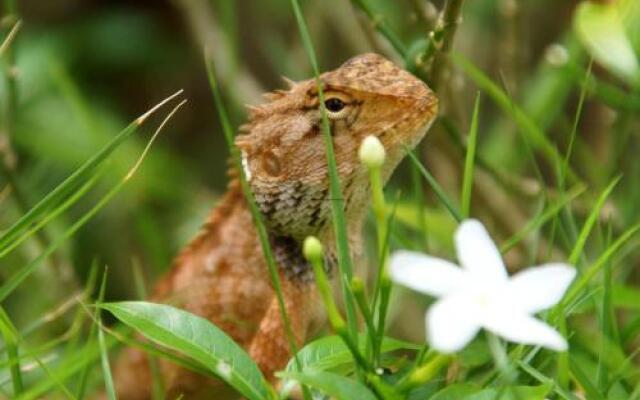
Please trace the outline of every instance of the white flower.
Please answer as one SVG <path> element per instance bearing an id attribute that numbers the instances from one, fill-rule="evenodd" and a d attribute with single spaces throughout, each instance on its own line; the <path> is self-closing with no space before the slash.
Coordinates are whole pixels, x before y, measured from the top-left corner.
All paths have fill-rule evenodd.
<path id="1" fill-rule="evenodd" d="M 558 332 L 532 315 L 558 303 L 575 276 L 575 269 L 567 264 L 553 263 L 527 269 L 509 277 L 500 254 L 483 225 L 475 220 L 466 220 L 459 227 L 455 235 L 455 243 L 461 268 L 448 261 L 409 251 L 398 251 L 391 256 L 391 276 L 394 281 L 409 288 L 440 298 L 427 313 L 426 319 L 428 340 L 433 348 L 446 354 L 460 350 L 473 339 L 481 327 L 510 341 L 526 344 L 543 346 L 558 351 L 567 350 L 567 342 Z"/>

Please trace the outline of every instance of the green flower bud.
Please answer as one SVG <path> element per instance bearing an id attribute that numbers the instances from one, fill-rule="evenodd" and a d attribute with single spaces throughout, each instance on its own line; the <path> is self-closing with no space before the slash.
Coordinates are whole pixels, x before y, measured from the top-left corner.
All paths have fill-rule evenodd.
<path id="1" fill-rule="evenodd" d="M 304 257 L 308 260 L 314 260 L 322 258 L 323 254 L 323 247 L 321 243 L 317 238 L 313 236 L 309 236 L 304 240 L 303 247 L 303 251 Z"/>

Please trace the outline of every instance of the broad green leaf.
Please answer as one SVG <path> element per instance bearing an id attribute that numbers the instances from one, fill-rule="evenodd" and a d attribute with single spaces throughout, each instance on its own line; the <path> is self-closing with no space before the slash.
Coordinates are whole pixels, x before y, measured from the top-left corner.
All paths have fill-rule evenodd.
<path id="1" fill-rule="evenodd" d="M 372 392 L 363 384 L 358 381 L 330 372 L 309 369 L 302 372 L 287 371 L 276 374 L 279 377 L 294 380 L 310 387 L 318 390 L 338 400 L 351 400 L 355 399 L 362 400 L 375 400 L 376 398 Z"/>
<path id="2" fill-rule="evenodd" d="M 618 6 L 620 15 L 621 15 L 627 36 L 630 40 L 635 51 L 636 55 L 640 55 L 640 2 L 636 0 L 620 0 Z"/>
<path id="3" fill-rule="evenodd" d="M 500 388 L 493 388 L 485 389 L 477 393 L 464 397 L 464 400 L 518 400 L 522 399 L 531 400 L 544 400 L 550 391 L 551 389 L 551 385 L 540 385 L 538 386 L 512 386 Z"/>
<path id="4" fill-rule="evenodd" d="M 342 339 L 339 336 L 335 335 L 321 338 L 310 343 L 300 350 L 297 355 L 302 369 L 327 370 L 353 361 L 352 355 Z M 382 340 L 381 353 L 385 353 L 403 349 L 406 350 L 419 350 L 421 346 L 386 337 Z M 366 336 L 362 334 L 359 338 L 359 346 L 361 351 L 364 352 Z M 289 361 L 285 371 L 296 371 L 296 366 L 293 359 Z"/>
<path id="5" fill-rule="evenodd" d="M 257 366 L 245 351 L 221 330 L 207 320 L 182 310 L 166 305 L 138 301 L 101 304 L 101 307 L 109 311 L 121 321 L 154 342 L 193 358 L 231 386 L 248 399 L 269 399 L 269 387 Z"/>
<path id="6" fill-rule="evenodd" d="M 479 385 L 470 383 L 461 383 L 448 386 L 436 393 L 430 400 L 459 400 L 480 392 L 481 389 Z"/>
<path id="7" fill-rule="evenodd" d="M 635 85 L 640 84 L 640 67 L 637 56 L 634 52 L 632 41 L 627 35 L 623 21 L 622 8 L 617 4 L 597 4 L 593 2 L 583 2 L 578 6 L 575 16 L 574 24 L 576 32 L 586 48 L 599 63 L 607 68 L 613 73 L 630 84 Z"/>

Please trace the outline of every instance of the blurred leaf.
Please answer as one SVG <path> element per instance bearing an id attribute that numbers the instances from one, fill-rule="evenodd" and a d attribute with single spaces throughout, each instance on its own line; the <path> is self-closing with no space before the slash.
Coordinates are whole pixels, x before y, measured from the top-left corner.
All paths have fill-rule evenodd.
<path id="1" fill-rule="evenodd" d="M 455 385 L 449 386 L 434 395 L 430 400 L 518 400 L 522 399 L 531 400 L 544 400 L 551 389 L 551 385 L 527 386 L 511 386 L 499 388 L 494 388 L 482 389 L 478 386 L 473 384 L 464 383 Z"/>
<path id="2" fill-rule="evenodd" d="M 626 5 L 622 7 L 620 2 L 609 4 L 598 4 L 591 2 L 582 2 L 578 7 L 575 15 L 574 24 L 578 36 L 594 58 L 613 73 L 630 84 L 637 86 L 640 82 L 640 67 L 637 56 L 634 52 L 632 40 L 627 34 L 623 21 L 623 11 L 637 6 Z"/>
<path id="3" fill-rule="evenodd" d="M 20 395 L 23 390 L 23 381 L 20 366 L 20 359 L 18 355 L 18 349 L 19 335 L 9 316 L 1 306 L 0 309 L 0 334 L 2 335 L 6 348 L 6 352 L 10 370 L 14 396 Z"/>
<path id="4" fill-rule="evenodd" d="M 628 37 L 635 51 L 636 55 L 640 55 L 640 2 L 636 0 L 620 0 L 618 5 L 625 29 Z"/>
<path id="5" fill-rule="evenodd" d="M 294 380 L 313 388 L 317 389 L 337 400 L 350 400 L 354 399 L 363 400 L 375 400 L 376 398 L 370 390 L 363 384 L 355 380 L 333 373 L 309 369 L 302 372 L 297 372 L 289 371 L 276 374 L 278 377 Z"/>
<path id="6" fill-rule="evenodd" d="M 343 339 L 336 335 L 333 336 L 324 337 L 308 344 L 299 351 L 297 355 L 302 369 L 327 370 L 338 366 L 342 364 L 353 362 L 353 355 L 345 344 Z M 383 353 L 399 350 L 419 350 L 421 346 L 391 338 L 385 337 L 382 342 L 381 351 Z M 364 352 L 366 336 L 362 334 L 359 338 L 359 348 Z M 292 371 L 297 368 L 292 358 L 286 367 L 286 371 Z"/>
<path id="7" fill-rule="evenodd" d="M 269 390 L 268 385 L 257 366 L 247 353 L 226 334 L 206 319 L 167 305 L 157 304 L 146 302 L 120 302 L 104 304 L 100 306 L 109 311 L 121 321 L 139 332 L 147 338 L 161 345 L 186 355 L 198 361 L 244 396 L 250 399 L 269 399 Z"/>
<path id="8" fill-rule="evenodd" d="M 478 119 L 480 104 L 480 93 L 477 93 L 468 136 L 468 143 L 466 151 L 465 163 L 461 196 L 461 205 L 462 213 L 465 218 L 469 218 L 473 181 L 473 174 L 475 163 L 475 158 L 478 129 Z"/>
<path id="9" fill-rule="evenodd" d="M 510 386 L 497 389 L 495 388 L 485 389 L 479 392 L 464 398 L 466 400 L 518 400 L 522 399 L 531 400 L 544 400 L 551 389 L 551 385 L 541 385 L 537 386 Z"/>
<path id="10" fill-rule="evenodd" d="M 531 143 L 535 147 L 542 152 L 552 166 L 562 162 L 562 158 L 557 149 L 537 123 L 516 104 L 514 102 L 507 93 L 489 78 L 485 73 L 466 58 L 462 54 L 453 52 L 450 57 L 454 64 L 463 70 L 467 76 L 495 102 L 516 124 L 522 133 Z M 572 178 L 575 174 L 572 170 L 567 171 Z"/>
<path id="11" fill-rule="evenodd" d="M 612 299 L 613 305 L 617 308 L 623 308 L 631 310 L 636 310 L 640 311 L 640 289 L 626 285 L 619 284 L 613 286 L 612 293 Z"/>
<path id="12" fill-rule="evenodd" d="M 604 205 L 606 200 L 619 181 L 621 177 L 620 175 L 612 180 L 610 184 L 603 191 L 593 206 L 591 211 L 581 230 L 577 240 L 573 248 L 569 257 L 568 262 L 573 265 L 576 265 L 582 252 L 589 235 L 599 216 L 601 210 Z"/>
<path id="13" fill-rule="evenodd" d="M 169 101 L 183 92 L 179 91 L 161 102 L 146 113 L 132 122 L 101 149 L 54 189 L 50 192 L 0 236 L 0 257 L 6 254 L 6 250 L 21 233 L 27 230 L 41 218 L 45 218 L 47 213 L 64 203 L 65 199 L 71 196 L 83 184 L 90 181 L 92 177 L 96 175 L 96 170 L 108 160 L 111 154 L 121 146 L 127 139 L 133 135 L 146 119 L 148 117 Z"/>
<path id="14" fill-rule="evenodd" d="M 430 400 L 459 400 L 465 398 L 474 394 L 480 392 L 481 388 L 479 385 L 470 383 L 462 383 L 448 386 L 435 394 Z"/>
<path id="15" fill-rule="evenodd" d="M 582 367 L 587 365 L 578 361 L 574 357 L 570 357 L 571 361 L 570 365 L 572 374 L 575 379 L 585 391 L 587 398 L 595 400 L 604 400 L 603 394 L 599 392 L 593 381 L 588 377 L 593 376 L 595 377 L 595 373 L 589 375 Z"/>

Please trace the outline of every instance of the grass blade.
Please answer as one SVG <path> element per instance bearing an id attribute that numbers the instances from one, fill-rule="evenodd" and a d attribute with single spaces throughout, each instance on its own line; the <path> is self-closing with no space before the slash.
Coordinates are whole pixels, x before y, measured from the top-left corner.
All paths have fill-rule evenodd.
<path id="1" fill-rule="evenodd" d="M 7 249 L 20 234 L 34 224 L 37 219 L 45 215 L 45 213 L 53 208 L 61 202 L 77 188 L 89 179 L 94 171 L 128 138 L 143 124 L 146 119 L 164 105 L 182 93 L 182 89 L 162 101 L 131 123 L 98 152 L 88 160 L 34 206 L 7 230 L 0 237 L 0 257 L 6 255 Z"/>
<path id="2" fill-rule="evenodd" d="M 168 121 L 186 101 L 182 101 L 170 112 L 160 125 L 149 142 L 141 155 L 132 169 L 114 186 L 87 212 L 55 239 L 39 256 L 12 275 L 0 288 L 0 302 L 5 300 L 28 276 L 32 274 L 39 265 L 71 237 L 94 216 L 119 192 L 132 177 L 138 168 L 148 152 L 155 139 Z M 146 118 L 155 108 L 138 119 L 139 120 Z"/>
<path id="3" fill-rule="evenodd" d="M 344 212 L 344 200 L 342 196 L 340 183 L 333 145 L 333 140 L 324 103 L 324 94 L 317 61 L 312 42 L 298 2 L 297 0 L 290 0 L 295 15 L 300 35 L 312 67 L 317 84 L 323 131 L 330 184 L 330 193 L 333 222 L 338 253 L 338 265 L 340 273 L 348 326 L 352 340 L 356 339 L 358 327 L 353 296 L 349 287 L 353 274 L 352 262 L 349 250 L 349 243 Z"/>
<path id="4" fill-rule="evenodd" d="M 488 96 L 492 98 L 503 111 L 510 116 L 530 142 L 542 152 L 547 159 L 550 165 L 562 165 L 563 159 L 557 149 L 549 140 L 544 133 L 538 126 L 521 108 L 514 104 L 506 93 L 478 68 L 460 54 L 455 52 L 450 55 L 453 62 L 467 74 Z M 575 173 L 567 166 L 567 172 L 570 177 L 575 177 Z"/>
<path id="5" fill-rule="evenodd" d="M 99 327 L 102 325 L 101 316 L 101 305 L 104 299 L 108 269 L 105 268 L 96 305 L 96 320 L 94 323 L 98 325 L 98 342 L 100 351 L 102 371 L 106 394 L 109 400 L 116 400 L 116 394 L 109 362 L 108 353 L 103 330 Z"/>
<path id="6" fill-rule="evenodd" d="M 576 299 L 579 294 L 585 289 L 591 280 L 617 252 L 625 244 L 640 231 L 640 222 L 622 233 L 591 266 L 587 269 L 571 287 L 559 306 L 565 307 Z"/>
<path id="7" fill-rule="evenodd" d="M 20 362 L 18 348 L 18 334 L 11 320 L 5 311 L 4 308 L 0 307 L 0 332 L 4 340 L 9 366 L 13 388 L 13 396 L 16 397 L 22 393 L 23 389 L 23 382 L 20 367 Z"/>
<path id="8" fill-rule="evenodd" d="M 234 166 L 237 171 L 244 197 L 247 202 L 258 236 L 265 261 L 267 265 L 271 283 L 276 294 L 280 313 L 285 327 L 285 332 L 290 350 L 293 355 L 297 354 L 297 345 L 292 331 L 289 317 L 286 308 L 282 287 L 279 276 L 278 269 L 271 247 L 267 230 L 264 223 L 262 215 L 257 206 L 242 165 L 242 160 L 240 152 L 235 144 L 233 131 L 227 114 L 225 105 L 222 99 L 217 82 L 214 63 L 208 56 L 205 60 L 207 69 L 208 77 L 216 108 L 217 109 L 226 142 L 234 162 Z"/>
<path id="9" fill-rule="evenodd" d="M 583 193 L 587 189 L 583 186 L 578 186 L 563 196 L 553 204 L 547 208 L 547 210 L 537 217 L 529 221 L 524 228 L 505 241 L 500 248 L 500 250 L 503 254 L 507 252 L 523 240 L 529 233 L 534 231 L 540 227 L 564 208 L 563 207 Z"/>
<path id="10" fill-rule="evenodd" d="M 452 200 L 448 196 L 445 192 L 443 188 L 439 185 L 435 179 L 427 170 L 422 164 L 412 151 L 408 151 L 408 155 L 415 166 L 425 179 L 431 187 L 434 192 L 440 201 L 447 209 L 453 217 L 457 222 L 461 222 L 464 218 L 462 214 L 454 204 Z"/>
<path id="11" fill-rule="evenodd" d="M 599 196 L 593 208 L 581 230 L 569 257 L 569 264 L 575 265 L 578 261 L 590 233 L 598 219 L 601 210 L 604 205 L 606 200 L 622 177 L 618 176 L 612 180 L 612 181 Z"/>
<path id="12" fill-rule="evenodd" d="M 461 197 L 461 213 L 465 218 L 469 218 L 473 181 L 473 175 L 477 142 L 478 126 L 478 119 L 480 103 L 480 94 L 478 93 L 476 97 L 471 123 L 466 150 L 464 173 Z"/>

